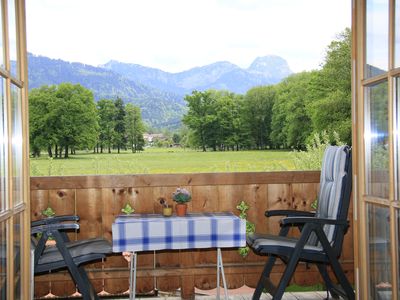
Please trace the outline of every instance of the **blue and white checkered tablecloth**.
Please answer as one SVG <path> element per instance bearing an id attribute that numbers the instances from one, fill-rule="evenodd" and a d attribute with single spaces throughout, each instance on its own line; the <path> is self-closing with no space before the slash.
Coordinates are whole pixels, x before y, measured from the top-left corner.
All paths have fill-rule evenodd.
<path id="1" fill-rule="evenodd" d="M 170 216 L 172 217 L 165 217 L 161 215 L 149 214 L 136 214 L 124 216 L 118 216 L 112 226 L 113 248 L 113 252 L 133 251 L 134 252 L 140 251 L 172 249 L 209 248 L 242 247 L 246 245 L 246 225 L 245 220 L 241 219 L 233 214 L 229 213 L 191 213 L 184 217 Z"/>

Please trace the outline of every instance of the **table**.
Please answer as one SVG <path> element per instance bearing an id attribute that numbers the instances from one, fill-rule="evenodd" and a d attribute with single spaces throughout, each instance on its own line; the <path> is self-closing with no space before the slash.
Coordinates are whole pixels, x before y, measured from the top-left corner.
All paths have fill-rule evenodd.
<path id="1" fill-rule="evenodd" d="M 224 272 L 221 252 L 221 248 L 230 247 L 244 247 L 246 244 L 246 221 L 229 212 L 221 213 L 190 213 L 183 217 L 172 216 L 166 217 L 156 214 L 135 214 L 118 216 L 112 226 L 113 252 L 122 252 L 127 251 L 132 252 L 132 256 L 130 268 L 130 299 L 134 299 L 136 287 L 136 252 L 171 249 L 186 249 L 217 248 L 217 296 L 219 300 L 219 290 L 220 274 L 221 272 L 225 294 L 225 298 L 228 299 L 227 290 Z"/>

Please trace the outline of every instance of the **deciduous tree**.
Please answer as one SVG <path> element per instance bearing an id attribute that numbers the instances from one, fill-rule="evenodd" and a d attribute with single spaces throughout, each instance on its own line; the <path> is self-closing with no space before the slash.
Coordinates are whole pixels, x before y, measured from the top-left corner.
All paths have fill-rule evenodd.
<path id="1" fill-rule="evenodd" d="M 259 86 L 251 89 L 247 92 L 244 98 L 244 102 L 243 117 L 248 128 L 252 143 L 257 149 L 265 149 L 265 147 L 271 143 L 270 134 L 271 136 L 272 109 L 276 96 L 275 86 Z"/>
<path id="2" fill-rule="evenodd" d="M 135 151 L 143 150 L 144 142 L 143 134 L 144 132 L 144 125 L 142 120 L 140 108 L 129 103 L 125 107 L 126 114 L 125 115 L 125 126 L 127 139 L 129 146 L 132 150 L 132 152 L 137 152 Z"/>
<path id="3" fill-rule="evenodd" d="M 106 147 L 108 149 L 108 153 L 112 153 L 111 152 L 112 145 L 115 132 L 115 119 L 116 109 L 113 101 L 108 99 L 102 99 L 97 102 L 97 109 L 99 124 L 99 140 L 98 144 L 100 148 L 100 152 L 103 153 L 103 149 Z"/>
<path id="4" fill-rule="evenodd" d="M 57 86 L 43 87 L 30 91 L 30 121 L 31 129 L 30 133 L 32 150 L 37 155 L 41 149 L 46 148 L 50 156 L 53 156 L 52 147 L 57 157 L 62 157 L 62 150 L 66 159 L 69 155 L 69 150 L 73 150 L 79 148 L 89 148 L 93 147 L 97 139 L 98 131 L 98 125 L 94 100 L 92 92 L 78 84 L 63 83 Z"/>
<path id="5" fill-rule="evenodd" d="M 202 92 L 198 91 L 193 91 L 191 95 L 185 95 L 185 101 L 187 102 L 188 110 L 187 114 L 183 118 L 183 123 L 187 125 L 193 132 L 194 143 L 202 148 L 203 151 L 206 151 L 208 145 L 215 150 L 217 145 L 215 128 L 217 120 L 215 112 L 215 100 L 210 90 Z"/>
<path id="6" fill-rule="evenodd" d="M 125 148 L 126 146 L 126 140 L 125 117 L 125 106 L 123 101 L 119 98 L 117 98 L 114 103 L 116 111 L 115 112 L 115 116 L 114 120 L 115 124 L 114 131 L 115 131 L 114 136 L 114 144 L 117 149 L 117 152 L 120 153 L 121 148 Z"/>

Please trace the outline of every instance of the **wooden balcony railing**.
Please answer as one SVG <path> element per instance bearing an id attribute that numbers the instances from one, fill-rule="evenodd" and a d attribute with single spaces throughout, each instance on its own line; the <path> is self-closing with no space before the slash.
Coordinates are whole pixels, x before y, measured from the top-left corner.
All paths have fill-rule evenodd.
<path id="1" fill-rule="evenodd" d="M 172 205 L 171 194 L 178 187 L 184 187 L 192 191 L 192 200 L 189 204 L 189 211 L 200 212 L 230 211 L 239 214 L 236 205 L 243 200 L 249 204 L 248 219 L 255 224 L 258 232 L 278 232 L 279 228 L 278 219 L 272 218 L 268 220 L 263 216 L 266 209 L 288 209 L 311 210 L 311 204 L 316 198 L 319 185 L 319 172 L 312 171 L 296 172 L 179 174 L 166 175 L 77 176 L 55 177 L 31 177 L 31 208 L 32 220 L 42 218 L 41 212 L 49 206 L 58 214 L 76 214 L 80 216 L 80 230 L 71 236 L 76 240 L 102 236 L 111 241 L 111 225 L 126 203 L 133 205 L 136 211 L 142 213 L 158 213 L 162 210 L 157 198 L 165 196 Z M 182 294 L 185 298 L 193 295 L 195 286 L 201 289 L 211 289 L 216 287 L 216 251 L 213 249 L 199 250 L 145 252 L 138 254 L 138 270 L 137 292 L 142 293 L 148 292 L 156 288 L 163 291 L 171 291 L 181 288 Z M 128 264 L 120 254 L 109 256 L 106 261 L 87 266 L 91 280 L 97 291 L 105 291 L 111 294 L 119 294 L 128 290 L 129 280 Z M 223 250 L 224 268 L 229 288 L 238 288 L 245 284 L 254 288 L 266 258 L 250 253 L 245 259 L 239 255 L 236 249 Z M 35 297 L 41 297 L 49 293 L 59 296 L 66 296 L 75 293 L 75 287 L 67 272 L 59 272 L 35 277 Z M 309 285 L 322 282 L 315 267 L 301 264 L 297 270 L 292 282 L 301 285 Z M 351 227 L 345 239 L 341 261 L 349 279 L 353 282 L 353 236 Z M 272 280 L 276 279 L 283 268 L 279 267 L 273 271 Z M 352 221 L 352 207 L 348 216 Z"/>

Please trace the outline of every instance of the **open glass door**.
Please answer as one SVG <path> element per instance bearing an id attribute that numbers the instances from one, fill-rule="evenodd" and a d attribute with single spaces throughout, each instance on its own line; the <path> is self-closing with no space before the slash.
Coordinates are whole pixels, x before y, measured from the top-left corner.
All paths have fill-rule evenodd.
<path id="1" fill-rule="evenodd" d="M 360 243 L 355 243 L 356 258 L 357 289 L 359 299 L 399 299 L 399 239 L 400 159 L 400 144 L 398 134 L 400 130 L 400 101 L 399 97 L 400 59 L 400 23 L 399 19 L 400 0 L 353 0 L 353 145 L 356 157 L 354 171 L 355 191 L 355 224 Z"/>
<path id="2" fill-rule="evenodd" d="M 31 299 L 30 238 L 29 176 L 28 159 L 28 133 L 27 112 L 28 108 L 27 101 L 27 82 L 25 12 L 25 0 L 0 0 L 0 7 L 0 103 L 0 258 L 0 299 Z"/>

